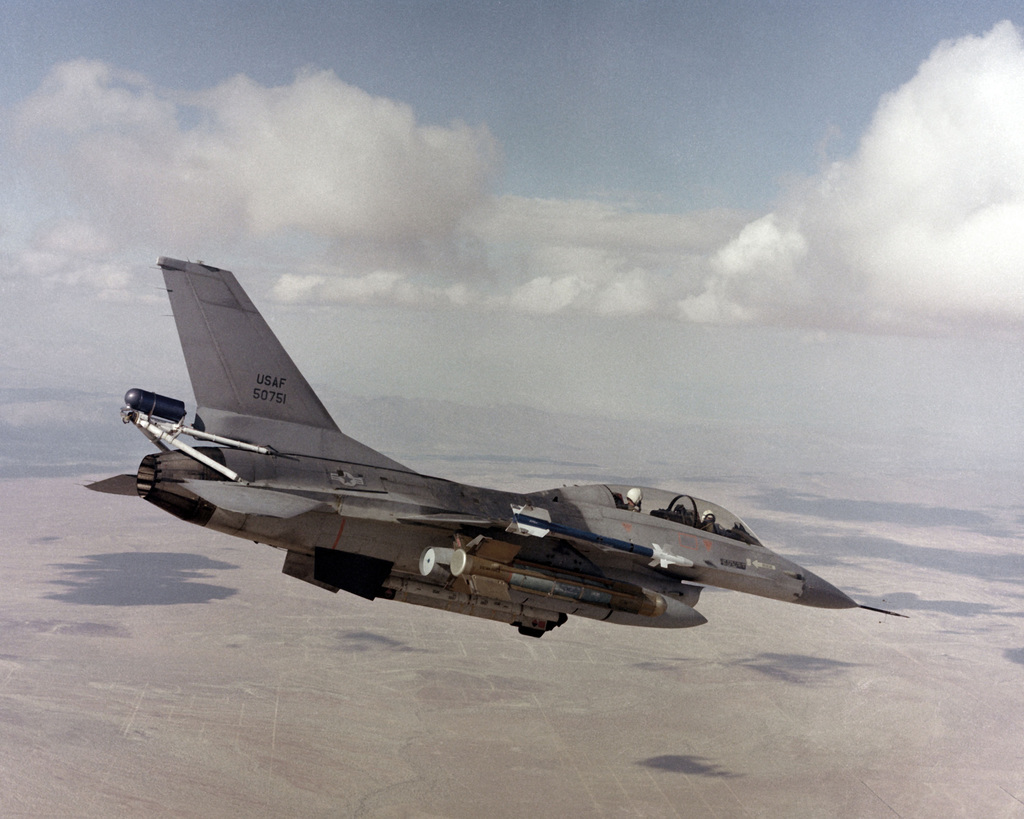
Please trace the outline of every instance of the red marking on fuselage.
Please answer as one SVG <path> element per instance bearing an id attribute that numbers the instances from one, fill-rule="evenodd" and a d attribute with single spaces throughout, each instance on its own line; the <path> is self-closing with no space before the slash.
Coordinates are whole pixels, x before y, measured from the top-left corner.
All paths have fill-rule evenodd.
<path id="1" fill-rule="evenodd" d="M 336 549 L 341 538 L 345 525 L 346 519 L 342 516 L 338 532 L 334 542 L 331 548 Z"/>
<path id="2" fill-rule="evenodd" d="M 692 535 L 679 533 L 679 547 L 699 551 L 702 545 L 709 552 L 712 548 L 712 543 L 708 540 Z"/>

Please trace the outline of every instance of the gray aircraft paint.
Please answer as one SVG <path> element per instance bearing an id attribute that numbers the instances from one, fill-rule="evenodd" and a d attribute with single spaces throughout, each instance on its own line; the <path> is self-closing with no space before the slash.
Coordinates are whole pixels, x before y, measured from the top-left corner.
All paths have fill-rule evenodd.
<path id="1" fill-rule="evenodd" d="M 625 508 L 630 486 L 572 486 L 531 493 L 514 493 L 465 485 L 417 473 L 343 433 L 232 274 L 211 266 L 161 257 L 162 268 L 198 408 L 192 425 L 180 416 L 180 401 L 135 388 L 127 393 L 122 419 L 136 425 L 161 451 L 146 456 L 132 482 L 122 476 L 93 484 L 93 489 L 124 494 L 134 492 L 185 521 L 285 550 L 284 573 L 331 591 L 344 590 L 369 599 L 386 598 L 509 623 L 527 635 L 540 636 L 575 615 L 627 625 L 680 628 L 707 622 L 694 608 L 703 586 L 714 586 L 821 608 L 850 608 L 859 605 L 829 582 L 765 547 L 742 521 L 719 505 L 679 492 L 643 487 L 642 511 Z"/>

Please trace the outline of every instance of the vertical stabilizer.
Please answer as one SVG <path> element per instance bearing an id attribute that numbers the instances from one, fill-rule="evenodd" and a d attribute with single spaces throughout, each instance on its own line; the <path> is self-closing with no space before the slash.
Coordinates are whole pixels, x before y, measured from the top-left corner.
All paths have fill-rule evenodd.
<path id="1" fill-rule="evenodd" d="M 157 262 L 162 269 L 198 408 L 198 419 L 209 432 L 272 447 L 276 450 L 389 468 L 406 469 L 380 453 L 344 435 L 231 272 L 206 265 L 162 257 Z"/>

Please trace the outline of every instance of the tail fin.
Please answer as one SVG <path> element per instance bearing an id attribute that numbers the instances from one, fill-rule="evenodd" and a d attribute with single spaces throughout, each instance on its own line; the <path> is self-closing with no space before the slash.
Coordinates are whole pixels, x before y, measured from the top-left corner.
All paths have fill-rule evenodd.
<path id="1" fill-rule="evenodd" d="M 407 470 L 395 461 L 341 433 L 331 416 L 231 272 L 204 265 L 163 257 L 157 261 L 162 269 L 197 405 L 197 420 L 208 432 L 275 447 L 279 451 L 329 458 L 371 466 Z"/>

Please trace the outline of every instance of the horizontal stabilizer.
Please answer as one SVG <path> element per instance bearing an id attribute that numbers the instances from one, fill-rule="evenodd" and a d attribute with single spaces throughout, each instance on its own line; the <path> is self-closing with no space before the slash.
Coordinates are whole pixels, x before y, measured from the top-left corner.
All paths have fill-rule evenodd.
<path id="1" fill-rule="evenodd" d="M 122 474 L 91 483 L 85 485 L 85 488 L 102 493 L 131 496 L 138 496 L 137 483 L 137 476 L 133 474 Z"/>

